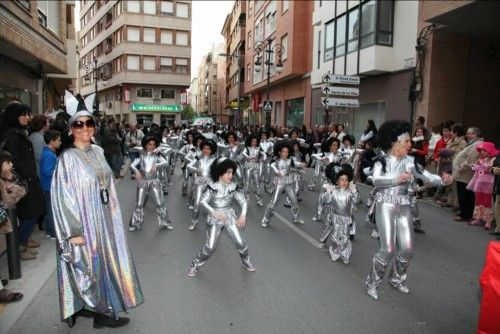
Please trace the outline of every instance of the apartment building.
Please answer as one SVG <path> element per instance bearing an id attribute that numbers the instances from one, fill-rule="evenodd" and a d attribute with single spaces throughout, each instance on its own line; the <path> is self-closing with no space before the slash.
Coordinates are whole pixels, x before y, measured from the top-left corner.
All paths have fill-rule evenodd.
<path id="1" fill-rule="evenodd" d="M 387 119 L 397 118 L 411 120 L 413 111 L 409 96 L 412 74 L 416 64 L 415 37 L 417 33 L 418 1 L 352 0 L 321 1 L 315 0 L 312 23 L 314 40 L 312 49 L 313 67 L 311 74 L 312 94 L 312 123 L 317 124 L 342 123 L 347 125 L 348 131 L 358 138 L 365 126 L 368 119 L 373 119 L 378 126 Z M 325 108 L 322 103 L 322 77 L 328 73 L 357 76 L 361 78 L 359 88 L 359 108 L 341 108 L 333 107 Z"/>
<path id="2" fill-rule="evenodd" d="M 236 0 L 231 11 L 227 16 L 221 32 L 225 40 L 225 49 L 224 54 L 226 55 L 225 78 L 225 87 L 224 87 L 226 98 L 223 114 L 227 123 L 231 123 L 238 124 L 248 119 L 242 119 L 243 111 L 247 109 L 249 105 L 249 101 L 248 96 L 244 94 L 245 70 L 244 63 L 245 65 L 246 13 L 247 0 Z"/>
<path id="3" fill-rule="evenodd" d="M 221 56 L 219 56 L 224 50 L 224 44 L 213 44 L 211 50 L 204 56 L 198 68 L 198 93 L 196 113 L 199 115 L 211 117 L 215 121 L 217 121 L 218 115 L 222 112 L 217 107 L 219 104 L 218 100 L 220 96 L 217 92 L 217 84 L 218 64 L 222 64 L 220 66 L 224 67 L 223 63 L 221 63 Z"/>
<path id="4" fill-rule="evenodd" d="M 198 85 L 199 87 L 198 78 L 196 77 L 192 79 L 191 82 L 190 86 L 188 90 L 188 102 L 195 111 L 196 111 L 197 107 L 198 95 Z"/>
<path id="5" fill-rule="evenodd" d="M 417 36 L 419 48 L 418 56 L 420 60 L 416 70 L 414 89 L 415 93 L 416 114 L 425 116 L 428 124 L 432 125 L 447 120 L 461 122 L 466 126 L 476 126 L 481 129 L 485 138 L 500 145 L 500 120 L 498 108 L 498 101 L 500 82 L 500 28 L 498 24 L 500 5 L 499 1 L 420 1 L 419 6 L 418 26 L 419 32 Z"/>
<path id="6" fill-rule="evenodd" d="M 159 124 L 169 124 L 180 123 L 182 106 L 181 97 L 190 84 L 190 73 L 192 4 L 190 0 L 175 0 L 171 1 L 157 0 L 120 0 L 116 1 L 106 0 L 82 0 L 80 12 L 81 30 L 79 34 L 80 52 L 79 76 L 82 95 L 87 95 L 97 90 L 99 111 L 107 117 L 111 116 L 118 120 L 148 124 L 152 122 Z"/>
<path id="7" fill-rule="evenodd" d="M 313 1 L 265 0 L 247 0 L 246 6 L 245 71 L 244 93 L 250 98 L 250 107 L 245 110 L 244 117 L 251 123 L 269 123 L 278 125 L 299 126 L 311 124 L 311 91 L 310 87 L 311 79 L 312 55 L 310 51 L 312 47 L 312 23 Z M 266 109 L 265 99 L 273 102 L 268 104 Z"/>
<path id="8" fill-rule="evenodd" d="M 13 1 L 0 1 L 0 111 L 11 101 L 17 100 L 27 104 L 32 108 L 33 113 L 43 113 L 57 108 L 61 105 L 64 94 L 64 89 L 71 89 L 74 85 L 73 80 L 76 76 L 75 72 L 71 70 L 75 63 L 74 59 L 76 52 L 74 38 L 74 1 L 26 0 L 17 0 Z"/>

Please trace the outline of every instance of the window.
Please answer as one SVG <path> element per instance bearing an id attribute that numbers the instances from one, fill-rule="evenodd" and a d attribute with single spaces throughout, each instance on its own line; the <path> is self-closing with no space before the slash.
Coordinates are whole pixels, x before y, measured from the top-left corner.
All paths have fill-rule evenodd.
<path id="1" fill-rule="evenodd" d="M 189 16 L 189 5 L 186 3 L 179 3 L 179 1 L 176 5 L 176 16 L 179 17 L 184 18 L 188 18 Z"/>
<path id="2" fill-rule="evenodd" d="M 152 89 L 150 88 L 137 88 L 136 94 L 138 98 L 152 98 Z"/>
<path id="3" fill-rule="evenodd" d="M 250 82 L 251 78 L 250 80 L 251 76 L 251 65 L 247 65 L 247 82 Z"/>
<path id="4" fill-rule="evenodd" d="M 289 8 L 289 0 L 282 0 L 282 13 L 285 13 Z"/>
<path id="5" fill-rule="evenodd" d="M 173 14 L 173 2 L 171 1 L 162 1 L 161 4 L 161 14 L 167 16 L 172 16 Z"/>
<path id="6" fill-rule="evenodd" d="M 188 32 L 182 31 L 177 31 L 176 34 L 176 45 L 180 45 L 187 46 L 188 44 Z"/>
<path id="7" fill-rule="evenodd" d="M 188 59 L 182 58 L 177 58 L 176 61 L 176 72 L 179 73 L 187 73 L 188 71 Z"/>
<path id="8" fill-rule="evenodd" d="M 144 56 L 143 59 L 143 69 L 146 70 L 152 71 L 156 70 L 156 60 L 154 56 Z"/>
<path id="9" fill-rule="evenodd" d="M 140 1 L 138 0 L 129 0 L 125 3 L 127 3 L 127 11 L 130 12 L 136 13 L 140 13 Z"/>
<path id="10" fill-rule="evenodd" d="M 171 30 L 161 30 L 161 43 L 164 44 L 173 44 L 173 34 Z"/>
<path id="11" fill-rule="evenodd" d="M 334 34 L 335 20 L 334 22 L 333 20 L 325 24 L 325 38 L 324 57 L 324 61 L 328 61 L 332 59 L 333 59 L 334 36 Z M 318 50 L 320 49 L 319 46 L 320 42 L 318 40 Z"/>
<path id="12" fill-rule="evenodd" d="M 283 60 L 287 59 L 288 51 L 288 36 L 287 34 L 283 36 L 282 35 L 281 42 L 282 50 L 281 59 Z"/>
<path id="13" fill-rule="evenodd" d="M 161 98 L 164 99 L 175 99 L 175 90 L 170 88 L 162 88 L 161 91 Z"/>
<path id="14" fill-rule="evenodd" d="M 18 3 L 26 9 L 29 10 L 29 1 L 27 0 L 17 0 Z"/>
<path id="15" fill-rule="evenodd" d="M 377 44 L 392 45 L 392 35 L 393 5 L 392 1 L 378 1 L 378 21 Z"/>
<path id="16" fill-rule="evenodd" d="M 321 41 L 322 43 L 321 36 L 321 30 L 319 30 L 318 33 L 318 39 L 317 46 L 318 50 L 317 51 L 317 69 L 321 68 L 320 67 L 321 57 Z"/>
<path id="17" fill-rule="evenodd" d="M 254 84 L 259 83 L 261 80 L 262 82 L 262 64 L 264 63 L 264 59 L 260 59 L 261 66 L 259 71 L 256 71 L 257 65 L 255 65 L 255 63 L 258 59 L 258 55 L 255 55 L 254 58 L 254 65 L 253 82 Z"/>
<path id="18" fill-rule="evenodd" d="M 134 27 L 131 26 L 127 27 L 127 40 L 130 41 L 140 41 L 140 31 L 139 27 Z"/>
<path id="19" fill-rule="evenodd" d="M 128 55 L 127 58 L 127 69 L 130 70 L 139 70 L 140 56 L 130 55 Z"/>
<path id="20" fill-rule="evenodd" d="M 172 72 L 173 68 L 172 63 L 172 58 L 162 57 L 161 59 L 160 68 L 161 72 Z"/>
<path id="21" fill-rule="evenodd" d="M 50 30 L 58 35 L 59 33 L 59 2 L 56 1 L 42 0 L 37 1 L 38 9 L 38 13 L 39 23 Z"/>
<path id="22" fill-rule="evenodd" d="M 150 14 L 155 15 L 156 13 L 156 1 L 146 0 L 143 3 L 143 13 L 146 14 Z"/>
<path id="23" fill-rule="evenodd" d="M 246 48 L 250 50 L 252 46 L 252 32 L 250 31 L 248 31 L 248 35 L 247 40 L 246 42 L 248 47 Z"/>
<path id="24" fill-rule="evenodd" d="M 255 13 L 257 13 L 262 6 L 264 4 L 265 0 L 255 0 Z"/>
<path id="25" fill-rule="evenodd" d="M 270 36 L 276 29 L 276 0 L 271 0 L 265 10 L 265 36 L 266 38 Z"/>
<path id="26" fill-rule="evenodd" d="M 255 27 L 255 44 L 260 41 L 263 41 L 264 36 L 264 17 L 262 14 L 261 17 L 258 19 L 257 19 Z"/>
<path id="27" fill-rule="evenodd" d="M 359 7 L 357 7 L 349 12 L 348 17 L 348 48 L 347 52 L 351 52 L 357 50 L 358 39 L 359 33 Z"/>
<path id="28" fill-rule="evenodd" d="M 270 68 L 270 74 L 271 76 L 275 74 L 276 72 L 276 66 L 275 66 L 277 62 L 276 60 L 277 58 L 276 52 L 272 52 L 270 55 L 270 63 L 274 65 L 271 65 Z M 276 50 L 275 45 L 276 45 L 276 41 L 274 38 L 271 43 L 271 50 Z M 267 67 L 265 65 L 264 67 L 267 71 Z"/>
<path id="29" fill-rule="evenodd" d="M 336 22 L 336 40 L 337 44 L 336 51 L 336 57 L 341 56 L 345 54 L 346 32 L 346 15 L 343 15 L 337 19 Z"/>
<path id="30" fill-rule="evenodd" d="M 153 43 L 157 42 L 156 41 L 156 32 L 155 28 L 144 28 L 143 31 L 144 34 L 143 39 L 144 42 Z"/>
<path id="31" fill-rule="evenodd" d="M 374 44 L 375 40 L 374 36 L 375 28 L 375 1 L 373 0 L 362 5 L 362 9 L 361 32 L 360 37 L 361 35 L 361 48 L 365 47 L 369 45 Z"/>

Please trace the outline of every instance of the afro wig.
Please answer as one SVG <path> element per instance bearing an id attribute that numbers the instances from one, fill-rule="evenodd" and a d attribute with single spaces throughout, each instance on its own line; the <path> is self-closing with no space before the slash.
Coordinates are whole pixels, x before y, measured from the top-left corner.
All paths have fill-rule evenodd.
<path id="1" fill-rule="evenodd" d="M 229 141 L 229 137 L 232 136 L 233 136 L 235 142 L 238 141 L 238 137 L 236 133 L 232 131 L 228 131 L 230 132 L 225 133 L 223 138 L 226 143 L 230 142 Z"/>
<path id="2" fill-rule="evenodd" d="M 210 175 L 213 181 L 213 182 L 217 182 L 222 175 L 226 173 L 229 169 L 233 169 L 233 175 L 236 174 L 237 169 L 237 165 L 233 160 L 226 158 L 219 158 L 212 163 L 210 167 Z"/>
<path id="3" fill-rule="evenodd" d="M 327 153 L 330 152 L 330 148 L 333 143 L 336 142 L 337 144 L 337 146 L 340 150 L 340 142 L 337 138 L 331 137 L 326 140 L 324 140 L 322 144 L 321 149 L 323 153 Z"/>
<path id="4" fill-rule="evenodd" d="M 146 146 L 149 142 L 153 141 L 155 142 L 155 146 L 157 147 L 161 144 L 160 143 L 159 139 L 155 136 L 145 136 L 141 141 L 141 146 L 142 146 L 144 150 Z"/>
<path id="5" fill-rule="evenodd" d="M 289 153 L 289 157 L 291 156 L 293 149 L 293 148 L 288 140 L 283 140 L 283 139 L 275 142 L 274 147 L 274 156 L 278 158 L 279 158 L 281 152 L 283 148 L 287 148 Z"/>
<path id="6" fill-rule="evenodd" d="M 217 144 L 212 140 L 203 138 L 202 142 L 199 145 L 199 149 L 202 150 L 204 149 L 202 148 L 206 146 L 210 147 L 212 155 L 216 153 L 217 151 Z"/>
<path id="7" fill-rule="evenodd" d="M 331 163 L 326 166 L 325 171 L 325 176 L 334 184 L 336 184 L 338 180 L 341 176 L 346 175 L 350 183 L 353 179 L 353 176 L 354 172 L 352 166 L 348 164 Z"/>
<path id="8" fill-rule="evenodd" d="M 410 134 L 411 130 L 411 126 L 407 121 L 401 120 L 391 120 L 382 124 L 378 130 L 377 137 L 377 144 L 383 151 L 387 153 L 392 147 L 394 143 L 398 141 L 399 136 L 406 133 Z"/>
<path id="9" fill-rule="evenodd" d="M 186 132 L 185 135 L 185 140 L 188 141 L 188 138 L 190 134 L 192 137 L 193 143 L 194 141 L 194 140 L 197 134 L 195 131 L 190 130 Z"/>
<path id="10" fill-rule="evenodd" d="M 355 138 L 351 135 L 345 135 L 342 140 L 342 142 L 343 144 L 346 140 L 350 142 L 351 146 L 354 146 L 355 144 Z"/>
<path id="11" fill-rule="evenodd" d="M 260 139 L 258 135 L 254 133 L 247 137 L 245 141 L 245 146 L 250 148 L 252 140 L 255 139 L 257 140 L 257 144 L 256 146 L 258 147 L 260 143 Z"/>

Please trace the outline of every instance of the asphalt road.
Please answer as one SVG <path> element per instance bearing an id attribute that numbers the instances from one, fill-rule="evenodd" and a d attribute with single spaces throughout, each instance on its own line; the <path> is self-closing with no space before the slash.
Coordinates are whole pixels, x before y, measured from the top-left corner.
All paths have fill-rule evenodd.
<path id="1" fill-rule="evenodd" d="M 366 295 L 363 284 L 370 268 L 371 260 L 378 248 L 378 241 L 369 237 L 370 230 L 363 223 L 366 210 L 363 206 L 355 215 L 359 225 L 349 265 L 331 262 L 326 250 L 316 248 L 322 225 L 311 220 L 316 207 L 317 193 L 306 191 L 300 210 L 307 224 L 294 226 L 291 222 L 291 212 L 280 203 L 278 213 L 266 230 L 259 225 L 264 211 L 251 199 L 244 236 L 257 269 L 255 273 L 248 272 L 242 265 L 229 239 L 223 236 L 216 252 L 194 279 L 185 277 L 190 262 L 203 243 L 205 228 L 203 222 L 195 232 L 188 231 L 190 213 L 180 195 L 180 178 L 176 175 L 167 199 L 170 216 L 174 223 L 174 231 L 159 230 L 152 202 L 147 204 L 146 215 L 148 222 L 140 232 L 127 232 L 146 302 L 129 313 L 131 323 L 118 331 L 122 333 L 400 333 L 475 333 L 479 309 L 478 278 L 483 266 L 486 246 L 491 237 L 482 229 L 451 221 L 452 212 L 429 204 L 420 203 L 420 213 L 427 235 L 415 235 L 415 253 L 408 271 L 408 284 L 412 293 L 404 295 L 388 286 L 387 278 L 380 288 L 379 300 L 375 301 Z M 66 333 L 70 331 L 66 325 L 60 322 L 56 279 L 55 274 L 43 288 L 30 307 L 12 328 L 11 333 Z M 135 182 L 126 177 L 118 186 L 122 211 L 125 221 L 129 218 L 134 207 Z M 114 330 L 93 330 L 91 319 L 79 318 L 71 333 L 106 332 Z M 359 186 L 364 201 L 369 188 Z"/>

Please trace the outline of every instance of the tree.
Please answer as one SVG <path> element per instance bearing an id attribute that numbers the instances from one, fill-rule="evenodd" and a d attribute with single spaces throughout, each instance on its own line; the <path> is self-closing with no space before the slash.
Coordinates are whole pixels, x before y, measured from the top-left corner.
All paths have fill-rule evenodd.
<path id="1" fill-rule="evenodd" d="M 186 104 L 183 109 L 181 113 L 181 119 L 183 120 L 190 121 L 195 116 L 195 112 L 191 105 L 190 104 Z"/>

